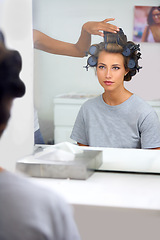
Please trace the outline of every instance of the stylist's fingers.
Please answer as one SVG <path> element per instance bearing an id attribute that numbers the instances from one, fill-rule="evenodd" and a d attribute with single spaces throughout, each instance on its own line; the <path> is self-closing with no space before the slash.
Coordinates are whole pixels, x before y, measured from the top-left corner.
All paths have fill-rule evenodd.
<path id="1" fill-rule="evenodd" d="M 115 33 L 119 31 L 119 28 L 116 26 L 109 23 L 107 22 L 112 21 L 116 18 L 109 18 L 102 21 L 98 22 L 93 21 L 87 22 L 83 25 L 83 29 L 89 33 L 89 34 L 98 35 L 103 37 L 104 36 L 103 31 L 107 31 L 113 33 Z"/>
<path id="2" fill-rule="evenodd" d="M 104 20 L 101 22 L 106 22 L 113 21 L 116 19 L 114 18 L 108 18 Z"/>
<path id="3" fill-rule="evenodd" d="M 102 23 L 102 28 L 104 29 L 99 29 L 103 31 L 108 31 L 114 33 L 118 32 L 119 30 L 120 29 L 116 26 L 112 24 L 108 23 L 109 22 L 115 20 L 115 18 L 109 18 L 104 20 L 100 23 Z"/>

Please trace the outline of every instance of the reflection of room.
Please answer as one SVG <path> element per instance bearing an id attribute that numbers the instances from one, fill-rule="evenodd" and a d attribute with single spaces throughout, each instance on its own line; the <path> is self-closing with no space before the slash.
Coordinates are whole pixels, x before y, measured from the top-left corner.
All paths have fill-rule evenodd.
<path id="1" fill-rule="evenodd" d="M 93 69 L 89 69 L 87 73 L 83 67 L 84 65 L 85 67 L 87 58 L 77 58 L 54 55 L 37 50 L 34 50 L 35 60 L 34 82 L 35 86 L 34 95 L 35 93 L 35 105 L 38 111 L 40 125 L 43 136 L 46 142 L 53 139 L 54 134 L 53 109 L 53 98 L 60 94 L 72 93 L 95 94 L 100 94 L 102 90 L 98 83 Z M 134 6 L 139 5 L 144 3 L 133 1 L 132 3 L 125 0 L 116 3 L 116 8 L 114 0 L 109 3 L 103 0 L 92 3 L 84 1 L 75 4 L 74 1 L 70 0 L 70 3 L 63 1 L 64 10 L 59 2 L 48 1 L 48 5 L 42 1 L 33 1 L 34 5 L 33 12 L 33 24 L 34 28 L 38 29 L 52 37 L 63 41 L 76 42 L 79 36 L 81 27 L 84 22 L 93 20 L 98 21 L 110 17 L 115 17 L 115 22 L 112 22 L 123 28 L 129 39 L 132 40 L 133 28 Z M 140 62 L 143 67 L 139 74 L 134 77 L 131 82 L 126 83 L 127 88 L 146 100 L 151 101 L 149 100 L 159 99 L 159 79 L 157 78 L 158 74 L 159 44 L 143 43 L 141 45 L 142 59 Z M 92 43 L 100 42 L 103 39 L 98 36 L 92 36 Z M 144 4 L 147 6 L 151 4 L 156 5 L 158 1 L 149 1 Z M 152 59 L 152 64 L 150 67 L 150 63 L 149 59 Z M 119 12 L 120 8 L 125 14 Z"/>
<path id="2" fill-rule="evenodd" d="M 128 240 L 129 239 L 143 239 L 147 240 L 154 239 L 158 239 L 160 215 L 160 198 L 159 187 L 160 183 L 159 168 L 159 151 L 141 150 L 108 149 L 110 150 L 103 152 L 107 165 L 113 160 L 112 164 L 117 168 L 117 161 L 122 166 L 127 162 L 129 167 L 134 166 L 135 172 L 138 165 L 138 174 L 111 172 L 96 172 L 86 180 L 55 179 L 49 178 L 30 178 L 30 181 L 56 191 L 61 195 L 72 205 L 76 222 L 81 235 L 82 239 L 86 240 L 109 239 L 113 240 L 118 239 Z M 57 116 L 53 114 L 54 106 L 53 101 L 56 96 L 61 94 L 78 93 L 86 95 L 100 93 L 101 91 L 96 82 L 94 72 L 91 68 L 87 73 L 83 68 L 86 63 L 86 58 L 81 59 L 68 57 L 56 56 L 36 50 L 34 50 L 34 78 L 32 73 L 33 68 L 32 64 L 33 60 L 32 29 L 32 5 L 31 1 L 20 0 L 12 1 L 13 0 L 4 1 L 0 0 L 0 13 L 1 13 L 2 2 L 7 2 L 3 9 L 3 14 L 0 14 L 0 25 L 3 29 L 7 37 L 7 42 L 8 46 L 15 48 L 21 52 L 23 60 L 23 65 L 21 76 L 27 87 L 27 92 L 24 98 L 20 100 L 16 100 L 13 107 L 12 116 L 5 134 L 1 140 L 0 147 L 0 165 L 9 170 L 14 171 L 16 162 L 20 159 L 26 159 L 28 155 L 31 155 L 34 147 L 33 140 L 33 88 L 32 84 L 34 80 L 34 93 L 35 105 L 38 111 L 41 128 L 46 142 L 53 139 L 54 134 L 53 130 L 54 126 L 53 119 Z M 115 24 L 122 26 L 130 39 L 132 38 L 133 14 L 133 8 L 135 4 L 158 5 L 158 0 L 132 1 L 125 0 L 108 2 L 103 0 L 97 1 L 95 7 L 92 0 L 87 2 L 83 0 L 78 3 L 72 0 L 66 1 L 61 1 L 33 0 L 34 6 L 34 12 L 36 9 L 36 14 L 34 18 L 41 19 L 39 23 L 34 19 L 34 26 L 56 38 L 72 42 L 76 41 L 81 27 L 84 21 L 91 20 L 99 20 L 113 15 L 116 19 Z M 160 99 L 159 86 L 159 44 L 144 44 L 140 45 L 143 55 L 141 62 L 143 69 L 127 87 L 146 100 L 151 101 L 155 99 Z M 146 173 L 148 169 L 158 169 L 158 173 L 153 174 L 141 173 L 145 166 Z M 99 37 L 93 37 L 93 41 L 99 41 Z M 61 15 L 67 20 L 61 22 Z M 49 12 L 44 10 L 49 5 Z M 77 109 L 70 108 L 77 113 Z M 80 100 L 78 107 L 83 103 Z M 157 102 L 149 102 L 153 105 Z M 78 9 L 77 14 L 73 11 Z M 63 105 L 61 109 L 64 114 Z M 70 123 L 74 124 L 72 118 Z M 59 124 L 59 120 L 54 122 Z M 60 104 L 61 98 L 57 104 Z M 155 106 L 157 113 L 159 111 Z M 40 18 L 42 13 L 43 18 Z M 71 3 L 72 7 L 68 4 Z"/>

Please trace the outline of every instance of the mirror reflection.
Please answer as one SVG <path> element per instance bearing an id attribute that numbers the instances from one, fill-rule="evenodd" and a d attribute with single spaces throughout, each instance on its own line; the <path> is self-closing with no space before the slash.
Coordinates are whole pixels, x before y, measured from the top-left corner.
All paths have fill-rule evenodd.
<path id="1" fill-rule="evenodd" d="M 68 140 L 71 141 L 69 137 L 71 133 L 74 123 L 76 117 L 82 104 L 87 100 L 103 93 L 104 89 L 99 83 L 94 70 L 90 68 L 87 73 L 83 67 L 87 65 L 87 58 L 83 57 L 86 51 L 89 47 L 90 43 L 98 43 L 103 41 L 103 36 L 99 36 L 99 32 L 94 32 L 96 27 L 100 22 L 106 24 L 106 31 L 117 31 L 117 27 L 124 26 L 124 30 L 130 41 L 132 38 L 132 32 L 131 25 L 133 13 L 128 18 L 130 21 L 126 24 L 124 17 L 119 15 L 110 2 L 110 9 L 114 10 L 114 16 L 111 16 L 108 6 L 105 1 L 100 1 L 101 3 L 97 3 L 84 5 L 83 2 L 76 4 L 72 1 L 61 4 L 55 1 L 53 6 L 52 1 L 47 1 L 44 5 L 43 1 L 33 1 L 33 26 L 34 30 L 35 54 L 35 107 L 37 111 L 41 130 L 45 143 L 56 143 Z M 153 90 L 154 94 L 147 88 L 146 79 L 147 70 L 142 70 L 139 74 L 134 76 L 134 80 L 124 85 L 127 94 L 135 93 L 145 100 L 149 100 L 160 99 L 156 88 L 158 84 L 155 77 L 155 84 Z M 115 17 L 116 21 L 109 21 L 102 22 L 105 18 Z M 156 52 L 151 52 L 154 56 L 153 60 L 157 65 L 156 56 Z M 146 63 L 142 57 L 141 64 L 143 68 Z M 58 53 L 58 44 L 61 44 L 61 51 Z M 126 5 L 126 1 L 122 1 L 121 5 Z M 43 45 L 40 39 L 45 41 L 46 45 Z M 141 50 L 146 50 L 144 45 Z M 107 7 L 103 10 L 102 5 Z M 80 144 L 89 145 L 85 142 Z M 76 48 L 79 43 L 81 47 Z M 112 29 L 107 29 L 109 25 Z M 89 34 L 93 34 L 91 39 Z M 156 69 L 153 74 L 156 75 Z M 120 127 L 119 123 L 115 125 Z M 92 24 L 92 21 L 97 22 Z M 99 30 L 97 26 L 96 31 Z"/>

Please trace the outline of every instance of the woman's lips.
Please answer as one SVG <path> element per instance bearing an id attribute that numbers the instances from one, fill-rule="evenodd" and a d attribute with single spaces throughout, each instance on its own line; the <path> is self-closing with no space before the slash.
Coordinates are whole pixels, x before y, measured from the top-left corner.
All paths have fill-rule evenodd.
<path id="1" fill-rule="evenodd" d="M 104 84 L 108 86 L 112 85 L 114 83 L 111 81 L 104 81 Z"/>

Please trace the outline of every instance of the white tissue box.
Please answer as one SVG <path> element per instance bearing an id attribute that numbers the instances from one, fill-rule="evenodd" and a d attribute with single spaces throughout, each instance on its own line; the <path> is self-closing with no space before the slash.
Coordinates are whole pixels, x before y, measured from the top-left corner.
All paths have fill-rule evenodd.
<path id="1" fill-rule="evenodd" d="M 84 180 L 93 174 L 95 170 L 99 169 L 102 163 L 102 151 L 92 150 L 82 150 L 80 149 L 78 152 L 76 148 L 70 149 L 73 151 L 67 151 L 65 145 L 61 146 L 53 147 L 49 148 L 49 150 L 40 152 L 39 153 L 18 161 L 16 165 L 17 170 L 26 174 L 32 177 L 51 178 L 58 178 L 65 179 L 63 178 L 78 179 Z M 71 147 L 71 144 L 67 146 L 67 147 Z"/>

